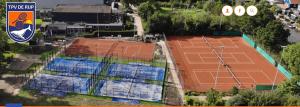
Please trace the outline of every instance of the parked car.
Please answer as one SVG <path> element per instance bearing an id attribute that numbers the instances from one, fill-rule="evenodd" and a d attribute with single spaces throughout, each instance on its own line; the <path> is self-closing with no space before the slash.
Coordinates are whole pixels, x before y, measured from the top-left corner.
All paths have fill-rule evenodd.
<path id="1" fill-rule="evenodd" d="M 288 25 L 289 28 L 293 29 L 297 28 L 293 25 Z"/>

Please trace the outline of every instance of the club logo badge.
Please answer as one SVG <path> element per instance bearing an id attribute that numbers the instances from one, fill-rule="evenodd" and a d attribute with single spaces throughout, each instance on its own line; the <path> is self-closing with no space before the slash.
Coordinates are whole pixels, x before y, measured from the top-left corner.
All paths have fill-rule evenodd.
<path id="1" fill-rule="evenodd" d="M 6 31 L 9 37 L 14 41 L 20 43 L 27 42 L 32 39 L 32 38 L 34 35 L 36 27 L 35 21 L 36 17 L 35 16 L 36 8 L 36 4 L 33 2 L 7 2 L 6 5 Z"/>

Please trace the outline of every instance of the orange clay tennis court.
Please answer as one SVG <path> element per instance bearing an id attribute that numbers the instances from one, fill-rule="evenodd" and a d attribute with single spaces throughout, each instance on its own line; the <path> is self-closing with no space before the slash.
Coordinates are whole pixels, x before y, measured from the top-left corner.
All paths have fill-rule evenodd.
<path id="1" fill-rule="evenodd" d="M 155 49 L 155 45 L 151 43 L 145 43 L 129 41 L 114 40 L 106 39 L 94 39 L 82 38 L 78 38 L 80 39 L 75 40 L 71 46 L 66 49 L 65 53 L 66 55 L 77 56 L 99 56 L 103 57 L 107 55 L 111 55 L 115 57 L 127 59 L 145 60 L 149 61 L 153 59 L 153 54 Z"/>
<path id="2" fill-rule="evenodd" d="M 230 90 L 234 86 L 238 87 L 242 89 L 249 88 L 253 88 L 257 85 L 272 85 L 277 71 L 275 67 L 257 53 L 255 49 L 250 47 L 241 37 L 221 37 L 211 36 L 207 37 L 201 36 L 169 36 L 168 39 L 168 43 L 175 58 L 176 63 L 181 73 L 183 80 L 183 85 L 186 90 L 201 92 L 205 92 L 213 88 L 220 91 L 226 91 Z M 285 79 L 284 75 L 279 72 L 275 84 L 279 83 Z M 222 48 L 219 46 L 224 46 L 222 57 L 221 54 Z M 219 61 L 224 60 L 224 65 Z"/>

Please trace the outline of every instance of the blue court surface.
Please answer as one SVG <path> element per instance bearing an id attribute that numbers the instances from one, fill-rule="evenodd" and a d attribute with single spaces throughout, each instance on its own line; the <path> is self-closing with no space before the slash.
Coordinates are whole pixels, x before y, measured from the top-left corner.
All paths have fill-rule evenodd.
<path id="1" fill-rule="evenodd" d="M 126 64 L 128 65 L 122 64 L 111 64 L 109 68 L 109 73 L 108 75 L 112 77 L 116 76 L 117 77 L 127 78 L 132 79 L 149 80 L 154 80 L 163 81 L 164 79 L 165 72 L 164 68 L 150 66 L 138 64 Z"/>
<path id="2" fill-rule="evenodd" d="M 141 83 L 134 82 L 134 80 L 132 79 L 124 79 L 122 80 L 117 80 L 111 81 L 113 80 L 104 81 L 100 81 L 97 85 L 95 95 L 100 96 L 106 96 L 120 98 L 132 99 L 150 101 L 160 101 L 162 96 L 162 86 L 158 85 Z"/>
<path id="3" fill-rule="evenodd" d="M 26 85 L 27 87 L 31 89 L 35 89 L 41 91 L 41 93 L 43 93 L 56 96 L 61 96 L 60 94 L 72 93 L 87 94 L 89 90 L 90 86 L 91 80 L 87 78 L 71 77 L 60 76 L 54 75 L 43 74 L 39 74 L 33 79 L 29 81 Z M 55 94 L 59 94 L 60 95 L 55 95 Z"/>
<path id="4" fill-rule="evenodd" d="M 57 75 L 71 76 L 69 75 L 77 76 L 81 74 L 93 74 L 97 75 L 100 73 L 101 69 L 104 64 L 100 62 L 98 62 L 92 61 L 88 59 L 78 58 L 67 59 L 61 58 L 56 58 L 50 62 L 45 68 L 45 70 L 52 71 L 54 71 L 61 72 Z"/>
<path id="5" fill-rule="evenodd" d="M 128 103 L 126 104 L 136 105 L 140 104 L 140 101 L 139 100 L 135 100 L 122 98 L 112 98 L 112 101 L 115 102 Z"/>

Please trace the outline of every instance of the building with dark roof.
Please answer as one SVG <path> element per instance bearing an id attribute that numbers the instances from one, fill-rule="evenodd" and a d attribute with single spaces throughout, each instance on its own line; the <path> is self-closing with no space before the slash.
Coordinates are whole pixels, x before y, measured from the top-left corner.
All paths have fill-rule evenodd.
<path id="1" fill-rule="evenodd" d="M 120 17 L 123 14 L 119 13 L 113 13 L 112 10 L 111 6 L 101 5 L 70 5 L 60 4 L 55 7 L 52 12 L 52 20 L 55 21 L 64 22 L 83 23 L 110 23 L 117 22 Z"/>
<path id="2" fill-rule="evenodd" d="M 36 2 L 37 8 L 39 9 L 50 8 L 50 9 L 54 8 L 59 4 L 64 4 L 79 5 L 103 5 L 105 0 L 32 0 L 30 1 Z"/>

